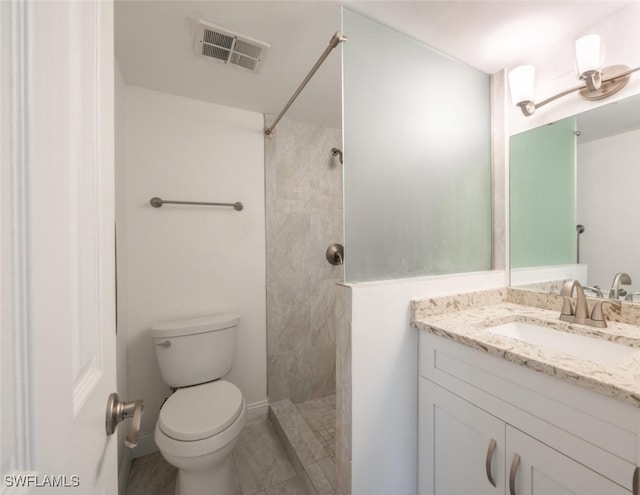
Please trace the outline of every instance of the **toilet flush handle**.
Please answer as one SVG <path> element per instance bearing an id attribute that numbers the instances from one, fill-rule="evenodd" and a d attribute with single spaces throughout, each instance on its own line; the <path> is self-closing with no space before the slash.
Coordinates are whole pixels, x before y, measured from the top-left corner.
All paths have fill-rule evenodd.
<path id="1" fill-rule="evenodd" d="M 133 417 L 127 437 L 124 444 L 129 448 L 134 448 L 137 446 L 141 424 L 141 419 L 144 405 L 143 400 L 139 400 L 128 402 L 121 402 L 117 393 L 112 393 L 109 397 L 107 405 L 106 418 L 105 426 L 107 435 L 113 434 L 118 423 L 129 417 Z"/>

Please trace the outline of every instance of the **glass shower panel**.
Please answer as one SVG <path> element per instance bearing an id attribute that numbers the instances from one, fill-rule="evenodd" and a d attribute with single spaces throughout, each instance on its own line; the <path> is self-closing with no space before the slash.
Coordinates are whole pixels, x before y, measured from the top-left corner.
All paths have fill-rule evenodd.
<path id="1" fill-rule="evenodd" d="M 343 8 L 343 32 L 350 38 L 343 46 L 343 113 L 345 244 L 345 281 L 354 282 L 478 271 L 491 269 L 492 222 L 491 217 L 490 120 L 490 79 L 488 75 L 454 60 L 402 34 Z"/>
<path id="2" fill-rule="evenodd" d="M 550 125 L 546 125 L 511 137 L 510 142 L 510 220 L 511 242 L 511 268 L 520 268 L 550 266 L 576 263 L 576 127 L 575 116 Z"/>

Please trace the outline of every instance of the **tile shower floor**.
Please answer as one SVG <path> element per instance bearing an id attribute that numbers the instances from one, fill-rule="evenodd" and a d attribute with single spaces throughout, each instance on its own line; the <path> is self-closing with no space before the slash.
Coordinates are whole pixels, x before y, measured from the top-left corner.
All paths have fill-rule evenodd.
<path id="1" fill-rule="evenodd" d="M 236 485 L 235 495 L 307 495 L 304 485 L 297 476 L 270 422 L 266 421 L 261 423 L 246 426 L 233 452 L 233 468 L 235 473 Z M 174 495 L 177 470 L 166 462 L 158 452 L 134 460 L 131 468 L 126 495 Z"/>
<path id="2" fill-rule="evenodd" d="M 322 398 L 310 400 L 302 403 L 296 404 L 296 407 L 305 419 L 314 434 L 330 455 L 331 457 L 335 457 L 336 414 L 336 396 L 333 394 Z"/>
<path id="3" fill-rule="evenodd" d="M 270 405 L 270 417 L 276 431 L 282 442 L 293 467 L 307 489 L 308 495 L 334 495 L 336 490 L 335 445 L 336 405 L 335 394 L 294 405 L 289 399 L 279 401 Z"/>

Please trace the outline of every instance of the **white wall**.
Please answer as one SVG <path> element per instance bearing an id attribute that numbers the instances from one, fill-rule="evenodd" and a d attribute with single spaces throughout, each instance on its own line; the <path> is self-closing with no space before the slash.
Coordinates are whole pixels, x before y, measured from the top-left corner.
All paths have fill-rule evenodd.
<path id="1" fill-rule="evenodd" d="M 514 66 L 525 64 L 533 64 L 536 69 L 535 97 L 538 102 L 581 83 L 576 76 L 574 48 L 575 40 L 584 34 L 600 34 L 603 45 L 603 65 L 623 64 L 632 68 L 640 66 L 640 30 L 638 26 L 640 19 L 640 2 L 636 2 L 599 21 L 578 33 L 568 33 L 566 39 L 532 59 L 523 60 Z M 519 109 L 512 104 L 507 82 L 506 100 L 508 136 L 551 122 L 640 93 L 640 74 L 634 72 L 628 85 L 618 93 L 604 100 L 590 102 L 582 99 L 576 94 L 568 95 L 537 110 L 533 116 L 527 117 L 523 116 Z"/>
<path id="2" fill-rule="evenodd" d="M 352 418 L 352 494 L 357 495 L 414 495 L 417 491 L 418 360 L 418 331 L 410 326 L 410 300 L 505 286 L 507 278 L 504 270 L 460 275 L 352 284 Z"/>
<path id="3" fill-rule="evenodd" d="M 580 245 L 581 261 L 589 265 L 589 285 L 598 285 L 605 290 L 610 287 L 616 272 L 630 273 L 633 283 L 631 287 L 621 287 L 629 292 L 638 291 L 640 286 L 640 258 L 635 247 L 640 246 L 640 222 L 638 218 L 636 205 L 638 184 L 640 184 L 640 170 L 638 158 L 640 154 L 640 129 L 578 145 L 577 223 L 585 225 L 585 231 L 581 236 Z"/>
<path id="4" fill-rule="evenodd" d="M 237 312 L 241 318 L 235 364 L 227 379 L 240 387 L 250 408 L 260 407 L 266 412 L 265 246 L 263 116 L 259 114 L 128 86 L 125 91 L 126 109 L 126 162 L 124 170 L 124 187 L 117 190 L 117 202 L 124 208 L 125 234 L 125 245 L 119 254 L 126 256 L 126 267 L 121 265 L 118 271 L 119 284 L 126 289 L 126 301 L 123 307 L 128 343 L 129 400 L 141 398 L 145 400 L 141 444 L 135 455 L 142 455 L 154 447 L 150 442 L 160 406 L 170 392 L 161 378 L 149 329 L 154 322 L 218 312 Z M 240 213 L 229 207 L 185 206 L 166 205 L 156 210 L 148 204 L 152 196 L 176 200 L 226 202 L 242 201 L 245 208 Z"/>

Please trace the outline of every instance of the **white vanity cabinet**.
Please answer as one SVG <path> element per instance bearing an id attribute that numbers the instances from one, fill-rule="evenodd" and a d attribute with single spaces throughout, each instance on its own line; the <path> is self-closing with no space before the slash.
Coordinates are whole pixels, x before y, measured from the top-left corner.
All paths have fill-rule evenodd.
<path id="1" fill-rule="evenodd" d="M 449 494 L 504 495 L 505 491 L 504 461 L 505 457 L 505 423 L 495 417 L 425 379 L 420 378 L 420 425 L 421 429 L 420 458 L 421 495 Z"/>
<path id="2" fill-rule="evenodd" d="M 506 425 L 507 435 L 506 445 L 507 453 L 506 459 L 509 490 L 508 494 L 527 495 L 575 495 L 588 494 L 627 495 L 631 492 L 585 466 L 516 429 Z"/>
<path id="3" fill-rule="evenodd" d="M 637 464 L 640 447 L 640 409 L 565 382 L 447 339 L 420 331 L 419 421 L 419 495 L 640 495 Z"/>

